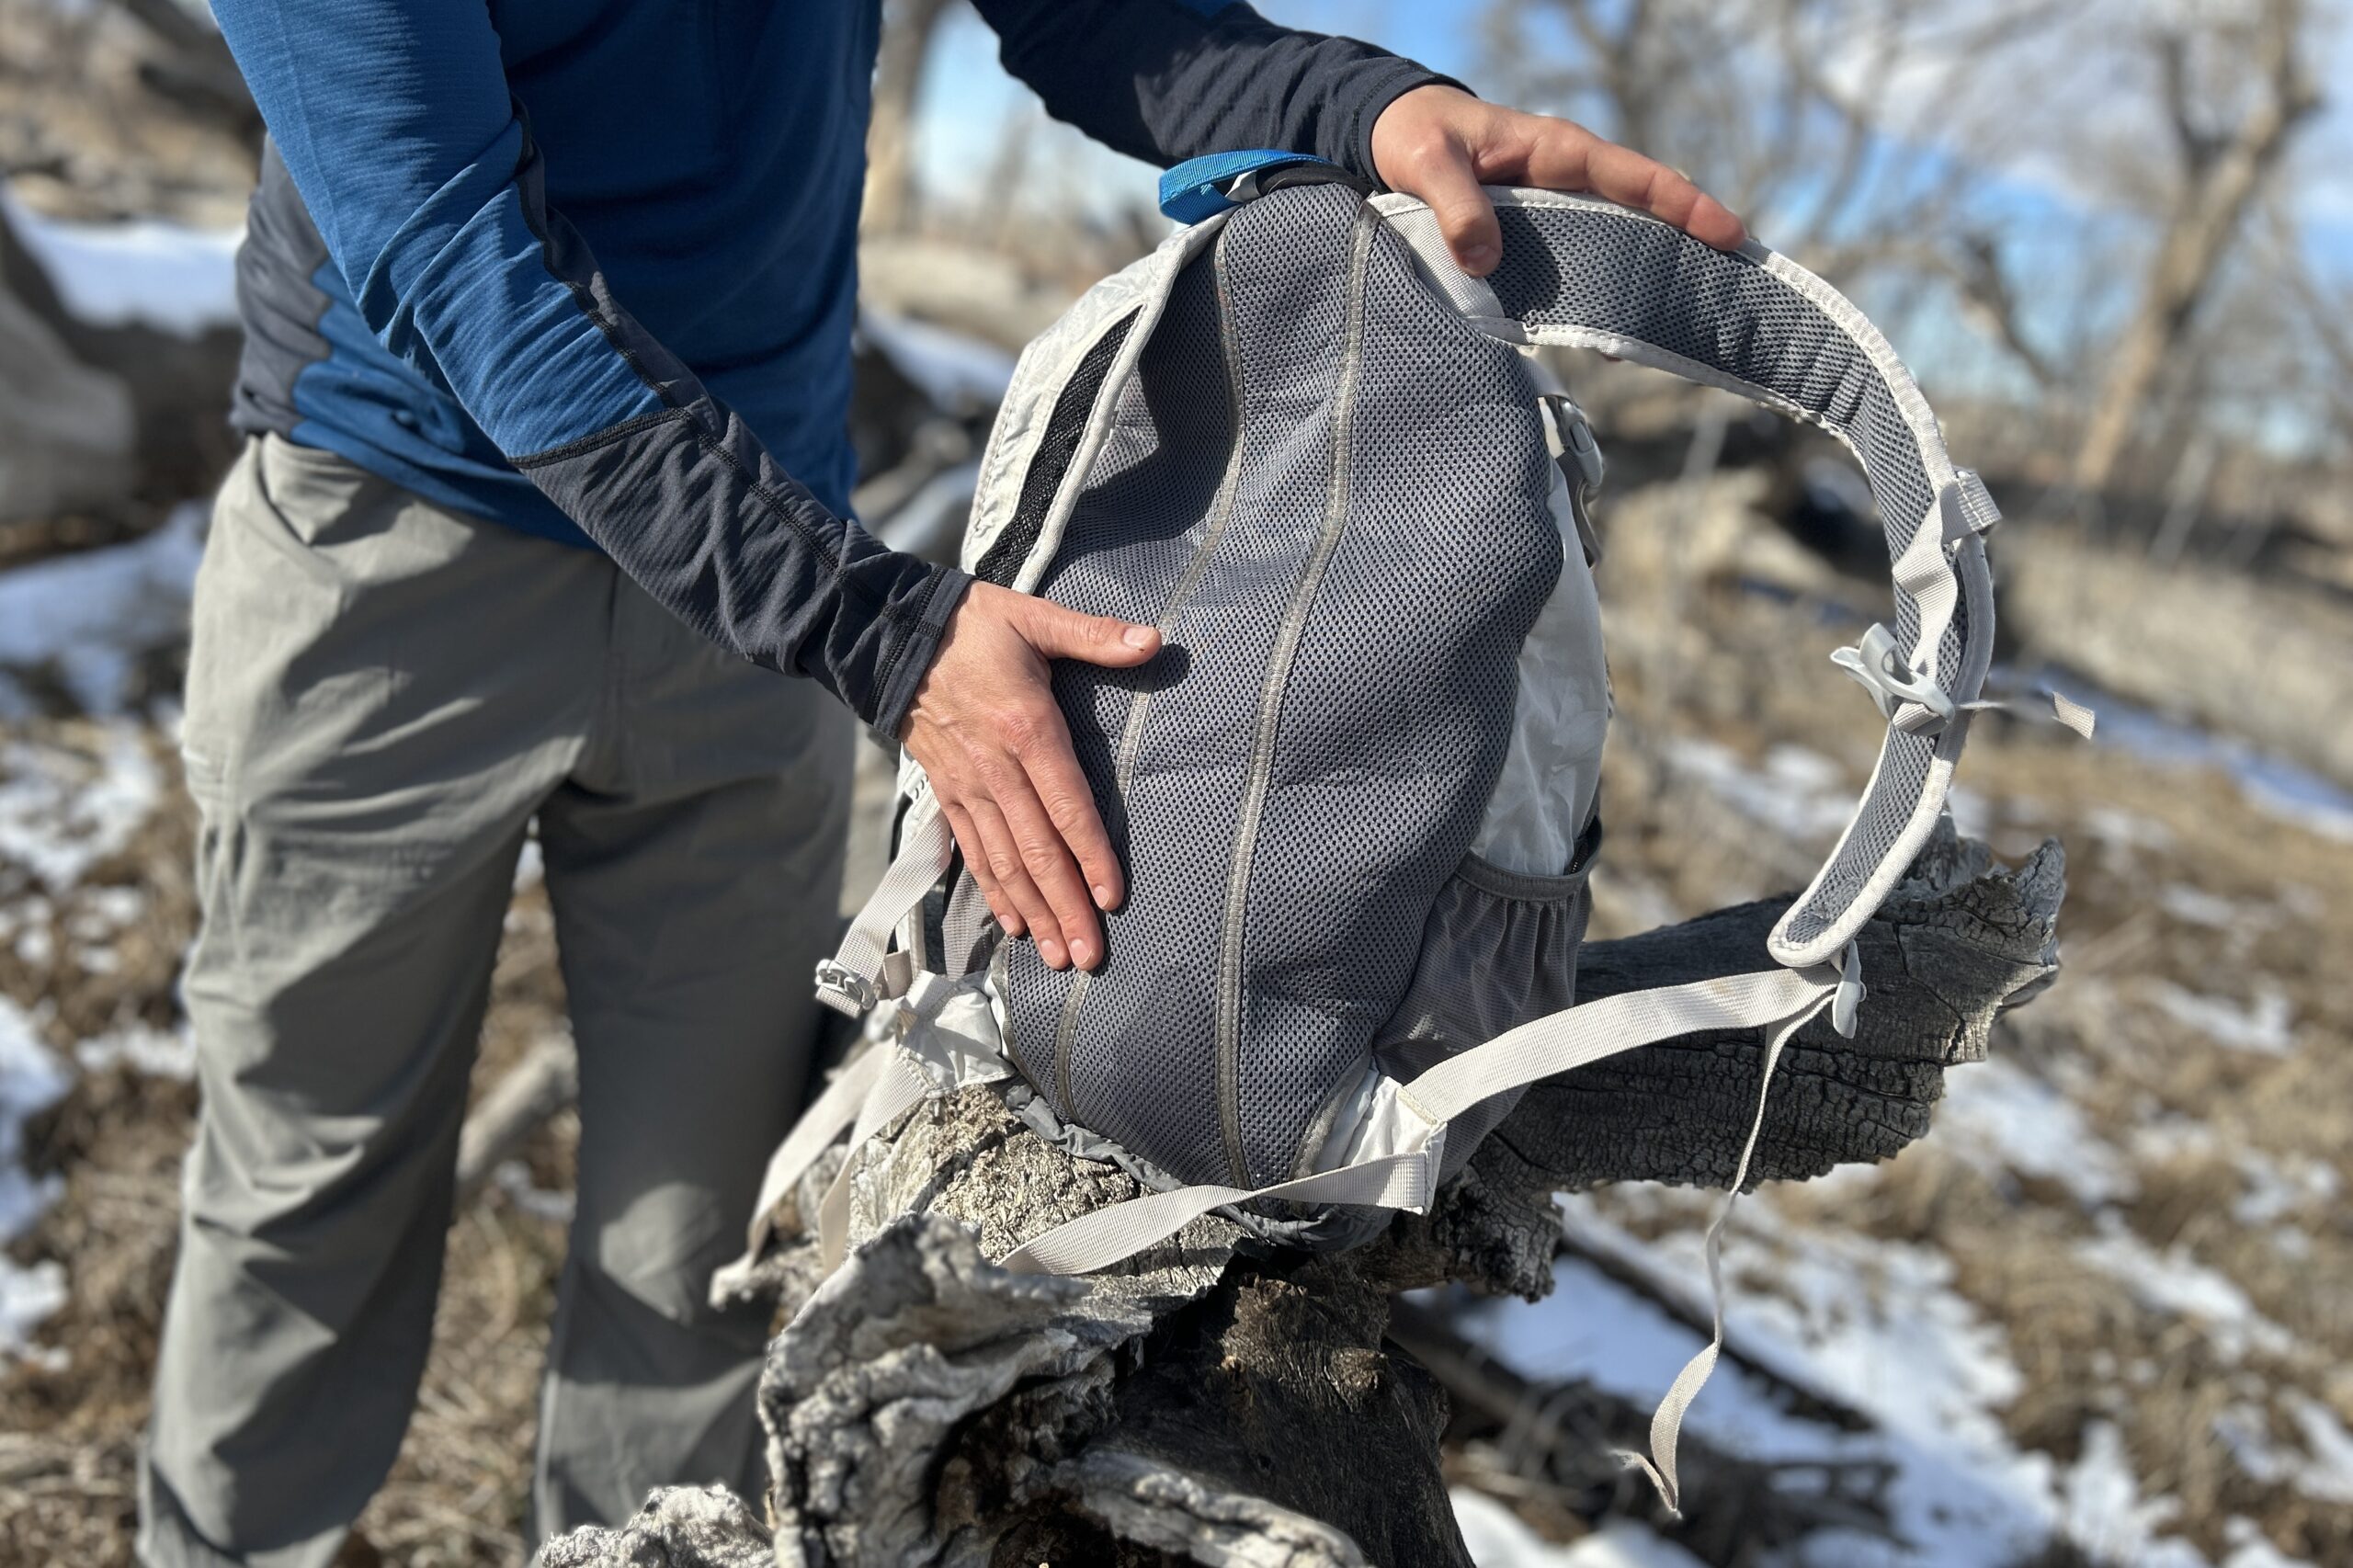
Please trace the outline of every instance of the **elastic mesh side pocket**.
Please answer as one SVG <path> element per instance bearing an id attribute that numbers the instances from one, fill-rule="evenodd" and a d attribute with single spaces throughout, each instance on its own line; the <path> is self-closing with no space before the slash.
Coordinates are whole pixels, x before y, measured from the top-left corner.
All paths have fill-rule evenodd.
<path id="1" fill-rule="evenodd" d="M 1036 542 L 1082 441 L 1099 392 L 1136 319 L 1132 313 L 1111 325 L 1084 357 L 1059 396 L 1025 477 L 1014 517 L 982 557 L 976 574 L 980 579 L 1003 587 L 1013 584 Z"/>

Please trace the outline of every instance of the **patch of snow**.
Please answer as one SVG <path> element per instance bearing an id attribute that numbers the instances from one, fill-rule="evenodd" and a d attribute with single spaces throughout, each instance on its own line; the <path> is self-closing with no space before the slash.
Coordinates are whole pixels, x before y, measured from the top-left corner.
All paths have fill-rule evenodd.
<path id="1" fill-rule="evenodd" d="M 62 1305 L 66 1296 L 63 1271 L 53 1260 L 26 1268 L 7 1258 L 5 1244 L 30 1226 L 58 1196 L 62 1185 L 53 1176 L 36 1180 L 24 1169 L 23 1123 L 61 1099 L 71 1083 L 67 1072 L 41 1042 L 32 1019 L 10 999 L 0 995 L 0 1358 L 21 1352 L 33 1327 Z"/>
<path id="2" fill-rule="evenodd" d="M 186 1081 L 195 1076 L 195 1040 L 190 1028 L 184 1020 L 176 1029 L 168 1031 L 138 1023 L 80 1041 L 75 1048 L 75 1061 L 85 1073 L 98 1073 L 121 1065 L 148 1075 Z"/>
<path id="3" fill-rule="evenodd" d="M 2246 1148 L 2234 1151 L 2233 1156 L 2247 1187 L 2233 1204 L 2233 1217 L 2244 1225 L 2263 1227 L 2331 1205 L 2337 1198 L 2342 1185 L 2336 1169 L 2320 1160 L 2296 1153 L 2274 1157 L 2258 1149 Z"/>
<path id="4" fill-rule="evenodd" d="M 2230 1550 L 2221 1568 L 2315 1568 L 2308 1561 L 2289 1556 L 2274 1546 L 2262 1534 L 2255 1522 L 2243 1517 L 2234 1517 L 2225 1522 L 2224 1536 Z"/>
<path id="5" fill-rule="evenodd" d="M 42 267 L 66 309 L 87 324 L 110 327 L 139 324 L 187 336 L 236 323 L 234 257 L 244 231 L 197 229 L 155 219 L 107 224 L 70 222 L 29 212 L 0 190 L 0 206 L 26 246 Z"/>
<path id="6" fill-rule="evenodd" d="M 1504 1505 L 1467 1487 L 1452 1493 L 1457 1521 L 1475 1568 L 1700 1568 L 1700 1560 L 1642 1525 L 1629 1520 L 1613 1520 L 1593 1534 L 1565 1546 L 1545 1542 Z"/>
<path id="7" fill-rule="evenodd" d="M 1800 1416 L 1779 1383 L 1725 1361 L 1690 1411 L 1688 1429 L 1728 1449 L 1769 1460 L 1890 1466 L 1888 1500 L 1902 1545 L 1842 1532 L 1811 1539 L 1802 1560 L 1809 1568 L 2006 1568 L 2045 1543 L 2056 1517 L 2050 1461 L 2010 1448 L 1993 1412 L 2021 1386 L 2000 1335 L 1949 1288 L 1950 1264 L 1936 1253 L 1785 1227 L 1760 1203 L 1745 1208 L 1729 1233 L 1728 1276 L 1737 1281 L 1730 1305 L 1733 1341 L 1746 1357 L 1798 1387 L 1857 1407 L 1879 1424 L 1872 1431 L 1850 1432 Z M 1568 1258 L 1559 1267 L 1555 1293 L 1540 1304 L 1474 1304 L 1458 1318 L 1467 1334 L 1525 1375 L 1543 1380 L 1583 1379 L 1641 1403 L 1655 1403 L 1704 1338 L 1682 1321 L 1585 1261 Z M 1699 1224 L 1654 1244 L 1633 1239 L 1580 1198 L 1567 1201 L 1567 1221 L 1579 1242 L 1658 1282 L 1702 1280 Z M 1689 1301 L 1696 1291 L 1670 1287 L 1668 1295 Z"/>
<path id="8" fill-rule="evenodd" d="M 188 608 L 200 555 L 206 503 L 184 503 L 158 530 L 129 544 L 55 557 L 0 574 L 0 666 L 53 666 L 85 711 L 99 714 L 119 711 L 135 655 L 176 641 L 186 633 Z"/>
<path id="9" fill-rule="evenodd" d="M 2290 1477 L 2294 1487 L 2317 1502 L 2353 1505 L 2353 1436 L 2332 1409 L 2300 1391 L 2290 1391 L 2282 1395 L 2282 1403 L 2297 1426 L 2310 1459 Z"/>
<path id="10" fill-rule="evenodd" d="M 0 859 L 22 864 L 55 893 L 74 884 L 92 864 L 119 850 L 153 811 L 164 790 L 162 777 L 137 723 L 112 720 L 100 728 L 92 753 L 21 740 L 0 741 Z M 48 960 L 25 951 L 25 942 L 37 938 L 46 954 L 48 927 L 28 926 L 18 938 L 19 953 L 38 966 Z"/>
<path id="11" fill-rule="evenodd" d="M 2106 844 L 2124 848 L 2170 849 L 2177 843 L 2172 829 L 2156 819 L 2106 804 L 2095 805 L 2085 812 L 2084 823 L 2091 835 Z"/>
<path id="12" fill-rule="evenodd" d="M 2077 1259 L 2123 1283 L 2144 1307 L 2200 1324 L 2218 1354 L 2227 1360 L 2237 1361 L 2252 1351 L 2284 1355 L 2295 1343 L 2289 1332 L 2262 1314 L 2230 1277 L 2199 1263 L 2186 1248 L 2177 1244 L 2159 1253 L 2111 1216 L 2105 1216 L 2100 1234 L 2075 1244 Z"/>
<path id="13" fill-rule="evenodd" d="M 2220 929 L 2236 929 L 2256 911 L 2189 884 L 2171 883 L 2159 890 L 2159 907 L 2167 915 L 2182 923 Z"/>
<path id="14" fill-rule="evenodd" d="M 2135 1568 L 2210 1568 L 2206 1557 L 2187 1542 L 2156 1534 L 2179 1512 L 2177 1499 L 2143 1500 L 2120 1430 L 2109 1421 L 2095 1421 L 2086 1426 L 2081 1456 L 2066 1474 L 2062 1488 L 2066 1535 L 2103 1561 L 2133 1564 Z"/>
<path id="15" fill-rule="evenodd" d="M 1014 373 L 1016 357 L 996 347 L 952 330 L 869 306 L 859 312 L 859 332 L 939 409 L 956 416 L 985 412 L 1002 401 Z"/>
<path id="16" fill-rule="evenodd" d="M 2297 1050 L 2292 1003 L 2284 991 L 2269 983 L 2259 983 L 2255 998 L 2246 1004 L 2229 997 L 2190 992 L 2166 981 L 2151 985 L 2150 998 L 2171 1017 L 2227 1050 L 2272 1056 L 2288 1056 Z"/>
<path id="17" fill-rule="evenodd" d="M 1997 1056 L 1947 1075 L 1945 1096 L 1935 1110 L 1935 1125 L 1939 1146 L 1984 1168 L 2002 1168 L 2059 1184 L 2087 1209 L 2130 1197 L 2137 1187 L 2131 1170 L 2114 1148 L 2093 1131 L 2074 1101 L 2059 1089 L 2006 1058 Z"/>
<path id="18" fill-rule="evenodd" d="M 1854 792 L 1841 766 L 1821 754 L 1795 744 L 1776 744 L 1766 753 L 1760 764 L 1751 764 L 1725 746 L 1696 736 L 1674 736 L 1665 744 L 1665 759 L 1672 769 L 1700 783 L 1739 812 L 1801 844 L 1833 839 L 1845 826 L 1854 807 Z"/>

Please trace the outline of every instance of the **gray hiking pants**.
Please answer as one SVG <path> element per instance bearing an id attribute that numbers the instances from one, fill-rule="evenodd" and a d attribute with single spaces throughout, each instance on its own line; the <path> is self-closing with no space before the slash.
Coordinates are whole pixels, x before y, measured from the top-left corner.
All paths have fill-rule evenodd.
<path id="1" fill-rule="evenodd" d="M 142 1495 L 141 1555 L 151 1563 L 324 1565 L 396 1457 L 425 1366 L 452 1203 L 455 1151 L 495 951 L 527 828 L 536 818 L 581 1063 L 578 1202 L 548 1348 L 532 1502 L 539 1532 L 626 1518 L 657 1483 L 725 1482 L 757 1498 L 764 1475 L 753 1398 L 766 1316 L 711 1312 L 704 1297 L 712 1269 L 738 1252 L 762 1167 L 798 1109 L 814 1025 L 810 972 L 835 927 L 855 726 L 819 688 L 731 660 L 666 615 L 602 557 L 453 515 L 328 454 L 270 438 L 250 445 L 221 492 L 198 585 L 184 751 L 201 820 L 198 871 L 203 922 L 185 978 L 204 1104 L 186 1167 L 179 1254 L 165 1323 Z"/>

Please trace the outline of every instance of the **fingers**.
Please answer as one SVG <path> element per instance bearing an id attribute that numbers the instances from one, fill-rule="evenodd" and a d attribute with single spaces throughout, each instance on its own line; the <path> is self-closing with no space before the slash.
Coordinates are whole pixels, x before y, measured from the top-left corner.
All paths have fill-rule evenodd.
<path id="1" fill-rule="evenodd" d="M 1032 648 L 1047 658 L 1069 658 L 1101 666 L 1125 667 L 1142 664 L 1157 653 L 1161 641 L 1157 629 L 1106 617 L 1085 615 L 1042 598 L 1019 597 L 1013 612 L 1017 629 Z"/>
<path id="2" fill-rule="evenodd" d="M 1430 208 L 1458 265 L 1471 277 L 1485 277 L 1501 259 L 1501 231 L 1492 205 L 1483 189 L 1470 151 L 1451 136 L 1440 138 L 1418 158 L 1419 184 L 1415 193 Z"/>
<path id="3" fill-rule="evenodd" d="M 961 804 L 942 801 L 942 810 L 948 817 L 963 857 L 963 860 L 995 919 L 1007 935 L 1017 937 L 1027 931 L 1027 922 L 995 871 L 986 845 L 972 816 Z"/>
<path id="4" fill-rule="evenodd" d="M 1031 787 L 1061 844 L 1074 857 L 1094 908 L 1111 910 L 1120 905 L 1124 892 L 1119 861 L 1069 740 L 1067 731 L 1056 712 L 1051 731 L 1035 735 L 1026 746 L 1017 748 Z"/>
<path id="5" fill-rule="evenodd" d="M 1026 861 L 1022 834 L 1008 822 L 995 800 L 972 800 L 965 807 L 979 831 L 987 865 L 1048 967 L 1060 970 L 1068 963 L 1067 949 L 1052 906 L 1030 875 Z"/>
<path id="6" fill-rule="evenodd" d="M 1547 188 L 1588 190 L 1621 205 L 1644 210 L 1688 232 L 1702 242 L 1721 249 L 1734 249 L 1747 238 L 1742 221 L 1684 176 L 1635 151 L 1606 141 L 1582 127 L 1563 119 L 1534 119 L 1539 129 L 1527 150 L 1524 179 Z"/>

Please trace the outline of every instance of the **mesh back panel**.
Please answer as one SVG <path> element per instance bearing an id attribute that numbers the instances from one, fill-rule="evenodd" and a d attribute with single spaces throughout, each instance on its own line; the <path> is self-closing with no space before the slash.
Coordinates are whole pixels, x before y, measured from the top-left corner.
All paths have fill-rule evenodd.
<path id="1" fill-rule="evenodd" d="M 1166 622 L 1171 648 L 1139 677 L 1065 665 L 1055 678 L 1085 767 L 1130 867 L 1130 902 L 1108 920 L 1109 960 L 1086 982 L 1046 971 L 1025 942 L 1008 956 L 1008 1007 L 1019 1064 L 1033 1082 L 1054 1093 L 1053 1043 L 1068 1023 L 1068 1113 L 1188 1181 L 1270 1180 L 1290 1172 L 1307 1120 L 1361 1060 L 1406 985 L 1429 903 L 1472 837 L 1506 744 L 1518 649 L 1560 569 L 1559 533 L 1545 510 L 1542 430 L 1518 359 L 1427 294 L 1386 232 L 1374 233 L 1363 307 L 1361 394 L 1345 454 L 1338 448 L 1357 197 L 1327 186 L 1275 192 L 1237 211 L 1219 243 L 1228 333 L 1221 346 L 1211 259 L 1193 263 L 1143 358 L 1042 589 L 1061 603 Z M 1237 874 L 1241 1006 L 1227 1017 L 1234 1052 L 1220 1076 L 1220 969 Z M 1147 693 L 1124 799 L 1113 774 L 1139 683 Z M 1227 422 L 1230 385 L 1241 407 L 1238 462 L 1227 516 L 1218 505 L 1234 436 Z M 1164 608 L 1207 546 L 1192 592 L 1172 614 Z M 1303 614 L 1287 665 L 1279 656 L 1281 626 Z M 1346 506 L 1334 516 L 1335 464 L 1345 455 Z M 1256 755 L 1263 713 L 1274 718 L 1272 749 Z M 1239 853 L 1254 808 L 1259 827 L 1246 865 Z"/>
<path id="2" fill-rule="evenodd" d="M 1113 424 L 1074 511 L 1057 557 L 1040 581 L 1040 593 L 1074 608 L 1147 623 L 1159 622 L 1207 536 L 1233 442 L 1233 415 L 1213 268 L 1206 256 L 1178 276 L 1159 324 L 1120 398 Z M 1124 865 L 1132 861 L 1131 835 L 1123 794 L 1115 777 L 1117 750 L 1137 693 L 1165 683 L 1177 661 L 1164 659 L 1141 671 L 1110 671 L 1065 661 L 1054 666 L 1053 687 L 1110 836 Z M 1027 946 L 1016 950 L 1022 981 L 1012 989 L 1009 1020 L 1016 1062 L 1066 1118 L 1077 1116 L 1062 1094 L 1056 1048 L 1070 981 L 1051 975 Z M 1107 923 L 1115 947 L 1127 940 L 1117 916 Z"/>
<path id="3" fill-rule="evenodd" d="M 1288 1176 L 1307 1124 L 1396 1006 L 1412 973 L 1427 909 L 1473 839 L 1509 741 L 1519 649 L 1562 569 L 1560 532 L 1546 506 L 1549 457 L 1529 379 L 1516 352 L 1474 329 L 1420 282 L 1404 248 L 1384 228 L 1376 233 L 1367 269 L 1360 386 L 1347 457 L 1348 519 L 1305 629 L 1282 700 L 1274 778 L 1252 869 L 1245 960 L 1248 988 L 1239 1109 L 1253 1183 Z"/>
<path id="4" fill-rule="evenodd" d="M 1503 261 L 1490 280 L 1506 312 L 1531 324 L 1579 326 L 1633 337 L 1768 389 L 1847 435 L 1859 455 L 1880 505 L 1892 554 L 1900 551 L 1936 498 L 1913 434 L 1870 358 L 1819 308 L 1745 257 L 1710 250 L 1664 225 L 1630 216 L 1578 210 L 1505 208 Z M 1919 801 L 1938 746 L 1935 738 L 1893 733 L 1877 790 L 1807 908 L 1791 917 L 1790 937 L 1801 944 L 1822 933 L 1854 899 L 1893 847 Z M 1940 671 L 1958 669 L 1967 629 L 1965 607 L 1940 644 Z M 1894 631 L 1906 649 L 1920 631 L 1918 606 L 1898 594 Z M 1563 268 L 1562 256 L 1586 258 L 1586 265 Z"/>
<path id="5" fill-rule="evenodd" d="M 974 575 L 1000 586 L 1011 585 L 1037 540 L 1083 437 L 1097 394 L 1134 322 L 1132 314 L 1114 324 L 1086 353 L 1062 391 L 1025 475 L 1015 515 L 983 555 Z"/>

